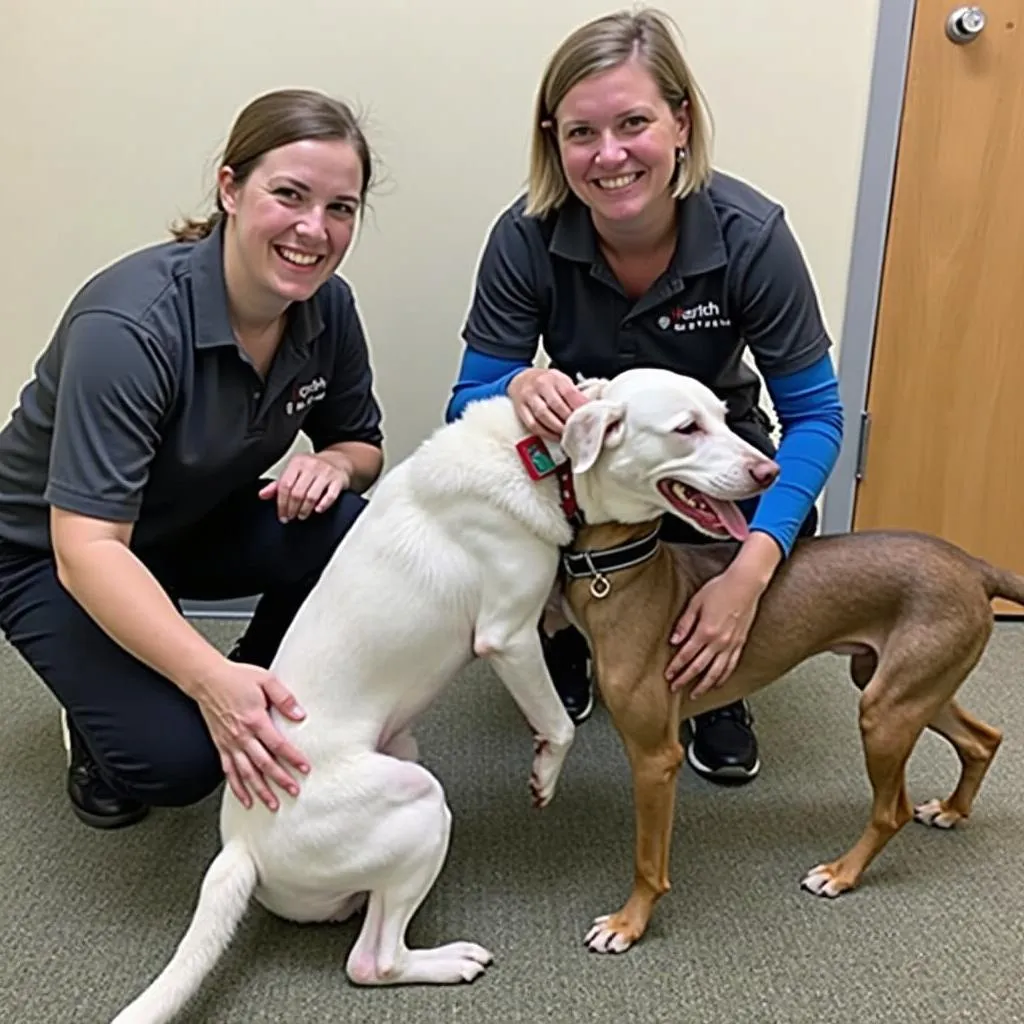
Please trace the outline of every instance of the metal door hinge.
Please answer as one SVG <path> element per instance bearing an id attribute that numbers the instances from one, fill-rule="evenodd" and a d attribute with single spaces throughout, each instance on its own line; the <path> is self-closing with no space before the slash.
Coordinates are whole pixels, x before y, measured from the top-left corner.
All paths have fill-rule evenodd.
<path id="1" fill-rule="evenodd" d="M 871 420 L 870 414 L 866 410 L 861 413 L 861 417 L 856 464 L 856 478 L 858 481 L 863 480 L 866 468 L 867 452 Z"/>

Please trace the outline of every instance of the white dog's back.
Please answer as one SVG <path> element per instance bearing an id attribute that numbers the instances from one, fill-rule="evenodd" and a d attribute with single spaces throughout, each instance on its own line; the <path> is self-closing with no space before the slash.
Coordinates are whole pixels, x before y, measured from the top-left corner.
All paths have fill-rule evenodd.
<path id="1" fill-rule="evenodd" d="M 307 755 L 312 768 L 297 799 L 281 793 L 281 807 L 274 814 L 258 801 L 248 811 L 225 789 L 221 814 L 223 849 L 207 872 L 191 927 L 164 972 L 113 1024 L 159 1024 L 172 1018 L 221 956 L 253 893 L 270 909 L 297 920 L 330 917 L 331 907 L 377 884 L 360 853 L 369 832 L 387 808 L 389 788 L 412 819 L 420 802 L 447 816 L 441 786 L 422 766 L 397 761 L 378 752 L 428 706 L 441 688 L 477 654 L 485 652 L 494 638 L 478 636 L 484 604 L 499 588 L 503 620 L 536 623 L 556 572 L 558 548 L 572 538 L 553 481 L 532 482 L 519 463 L 513 444 L 524 434 L 508 400 L 500 399 L 471 405 L 459 422 L 443 427 L 380 480 L 372 498 L 335 553 L 283 639 L 271 668 L 308 713 L 300 724 L 275 716 L 276 725 Z M 403 858 L 400 830 L 375 868 L 382 871 Z"/>
<path id="2" fill-rule="evenodd" d="M 344 737 L 322 729 L 312 743 L 323 741 L 324 748 L 305 750 L 312 760 L 375 747 L 410 722 L 474 655 L 474 630 L 484 595 L 496 580 L 520 573 L 556 573 L 556 549 L 572 537 L 553 485 L 538 486 L 525 475 L 511 444 L 523 433 L 509 402 L 495 401 L 470 405 L 461 421 L 442 428 L 381 480 L 368 505 L 325 568 L 322 579 L 285 635 L 272 668 L 307 711 L 344 718 Z M 301 746 L 306 725 L 281 721 Z"/>

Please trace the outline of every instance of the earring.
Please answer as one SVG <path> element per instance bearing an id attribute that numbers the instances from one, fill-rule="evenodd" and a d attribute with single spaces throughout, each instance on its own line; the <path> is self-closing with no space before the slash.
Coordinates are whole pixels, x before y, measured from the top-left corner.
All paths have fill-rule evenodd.
<path id="1" fill-rule="evenodd" d="M 682 147 L 676 147 L 676 160 L 677 164 L 682 164 L 686 158 L 686 150 Z"/>

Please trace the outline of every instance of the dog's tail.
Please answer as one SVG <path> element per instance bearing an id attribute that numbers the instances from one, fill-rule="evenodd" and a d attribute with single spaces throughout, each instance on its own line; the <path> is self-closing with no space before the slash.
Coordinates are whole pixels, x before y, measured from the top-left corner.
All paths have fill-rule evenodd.
<path id="1" fill-rule="evenodd" d="M 990 600 L 996 597 L 1012 601 L 1024 607 L 1024 576 L 1014 572 L 994 566 L 980 559 L 975 559 L 981 572 L 986 592 Z"/>
<path id="2" fill-rule="evenodd" d="M 169 963 L 149 987 L 117 1016 L 111 1024 L 164 1024 L 172 1019 L 194 994 L 225 950 L 246 911 L 257 881 L 256 866 L 243 841 L 235 838 L 227 843 L 211 864 L 204 878 L 193 919 Z"/>

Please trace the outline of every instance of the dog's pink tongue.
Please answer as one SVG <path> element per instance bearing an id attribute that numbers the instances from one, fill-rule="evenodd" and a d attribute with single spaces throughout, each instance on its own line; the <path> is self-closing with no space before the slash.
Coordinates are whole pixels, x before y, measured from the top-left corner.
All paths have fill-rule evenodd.
<path id="1" fill-rule="evenodd" d="M 705 499 L 721 521 L 729 533 L 735 540 L 744 541 L 750 534 L 748 523 L 736 504 L 732 502 L 717 500 L 705 495 Z"/>

